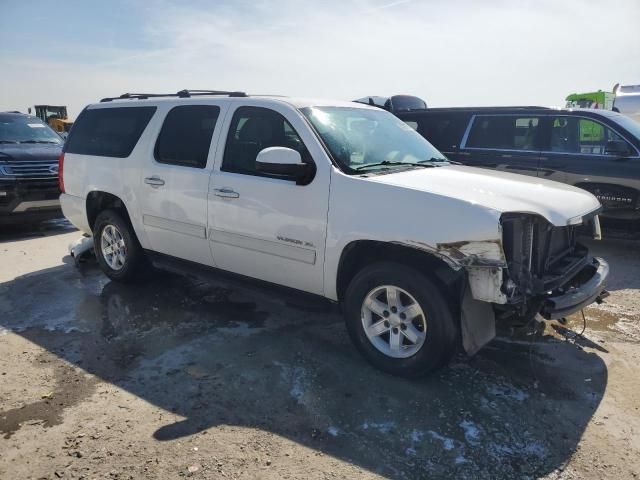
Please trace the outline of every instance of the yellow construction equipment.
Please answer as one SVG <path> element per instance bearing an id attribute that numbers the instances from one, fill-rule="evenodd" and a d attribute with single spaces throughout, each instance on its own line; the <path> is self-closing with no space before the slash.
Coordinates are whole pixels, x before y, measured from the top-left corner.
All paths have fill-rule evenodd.
<path id="1" fill-rule="evenodd" d="M 65 136 L 69 131 L 73 123 L 73 121 L 68 118 L 67 107 L 65 106 L 43 105 L 35 105 L 35 115 L 57 132 Z M 29 113 L 31 113 L 31 109 L 29 107 Z"/>

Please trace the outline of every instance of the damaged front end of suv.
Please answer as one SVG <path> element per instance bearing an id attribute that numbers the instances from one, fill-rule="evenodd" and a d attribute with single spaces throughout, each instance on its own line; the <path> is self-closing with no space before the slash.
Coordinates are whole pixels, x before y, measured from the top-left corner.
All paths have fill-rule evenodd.
<path id="1" fill-rule="evenodd" d="M 561 319 L 584 308 L 594 302 L 599 302 L 608 295 L 605 289 L 605 284 L 609 271 L 609 266 L 603 259 L 590 257 L 588 248 L 579 242 L 579 237 L 584 235 L 600 240 L 601 234 L 597 211 L 584 216 L 569 220 L 565 226 L 555 226 L 541 216 L 525 213 L 503 213 L 500 220 L 502 239 L 495 242 L 477 242 L 455 247 L 458 253 L 475 251 L 477 255 L 466 255 L 457 261 L 466 269 L 468 285 L 462 304 L 462 322 L 463 344 L 467 353 L 472 354 L 495 336 L 496 322 L 514 326 L 523 326 L 539 315 L 548 320 Z M 440 245 L 451 255 L 452 245 Z"/>

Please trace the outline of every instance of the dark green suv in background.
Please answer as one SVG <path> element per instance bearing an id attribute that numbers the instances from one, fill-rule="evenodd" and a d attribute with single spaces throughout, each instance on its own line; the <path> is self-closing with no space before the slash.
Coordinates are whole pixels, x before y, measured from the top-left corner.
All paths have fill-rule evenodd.
<path id="1" fill-rule="evenodd" d="M 432 108 L 394 112 L 400 118 L 415 129 L 449 158 L 467 165 L 501 170 L 554 180 L 583 188 L 596 196 L 603 203 L 603 218 L 626 220 L 640 225 L 640 124 L 625 116 L 611 111 L 588 109 L 554 109 L 539 107 L 483 107 L 479 108 Z"/>
<path id="2" fill-rule="evenodd" d="M 17 112 L 0 112 L 0 224 L 34 222 L 54 218 L 62 217 L 59 200 L 60 191 L 58 183 L 58 159 L 61 153 L 63 142 L 60 136 L 38 118 Z"/>

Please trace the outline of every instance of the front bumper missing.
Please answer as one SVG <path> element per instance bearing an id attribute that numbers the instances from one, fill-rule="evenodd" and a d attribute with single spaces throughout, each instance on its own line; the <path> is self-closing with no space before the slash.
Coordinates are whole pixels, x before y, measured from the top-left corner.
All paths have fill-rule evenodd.
<path id="1" fill-rule="evenodd" d="M 609 264 L 601 258 L 596 257 L 587 265 L 565 285 L 555 291 L 545 298 L 540 314 L 546 319 L 551 320 L 565 317 L 584 308 L 594 302 L 607 296 L 608 294 L 605 289 L 606 280 L 609 274 Z"/>

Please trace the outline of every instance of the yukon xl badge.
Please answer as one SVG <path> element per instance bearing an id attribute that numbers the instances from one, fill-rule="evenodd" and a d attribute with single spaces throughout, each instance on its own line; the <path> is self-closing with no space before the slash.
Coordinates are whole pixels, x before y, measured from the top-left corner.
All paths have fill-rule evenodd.
<path id="1" fill-rule="evenodd" d="M 314 244 L 313 243 L 291 238 L 279 236 L 277 236 L 277 239 L 284 242 L 292 243 L 297 245 L 311 248 L 315 248 Z"/>

